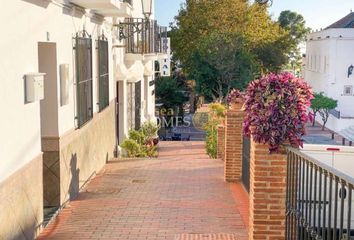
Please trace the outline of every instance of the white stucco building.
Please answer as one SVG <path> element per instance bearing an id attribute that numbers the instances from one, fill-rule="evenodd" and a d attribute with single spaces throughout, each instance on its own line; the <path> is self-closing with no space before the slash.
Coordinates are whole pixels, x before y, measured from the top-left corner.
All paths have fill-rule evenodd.
<path id="1" fill-rule="evenodd" d="M 161 28 L 153 20 L 146 22 L 143 17 L 141 0 L 15 0 L 2 2 L 0 18 L 3 33 L 0 43 L 0 94 L 1 98 L 0 139 L 0 239 L 33 239 L 42 228 L 44 207 L 60 208 L 75 197 L 82 186 L 102 168 L 106 162 L 119 152 L 118 144 L 126 137 L 130 128 L 138 128 L 143 121 L 155 119 L 154 72 L 154 62 L 165 57 L 161 44 L 166 28 Z M 138 32 L 133 32 L 131 25 L 120 25 L 124 22 L 140 22 Z"/>
<path id="2" fill-rule="evenodd" d="M 327 124 L 329 129 L 339 132 L 344 130 L 354 124 L 354 97 L 353 93 L 354 81 L 354 71 L 351 73 L 354 62 L 354 14 L 353 12 L 323 30 L 311 33 L 307 38 L 305 73 L 305 79 L 313 88 L 315 92 L 322 92 L 327 96 L 339 101 L 336 111 L 333 111 Z M 319 117 L 316 119 L 321 122 Z"/>

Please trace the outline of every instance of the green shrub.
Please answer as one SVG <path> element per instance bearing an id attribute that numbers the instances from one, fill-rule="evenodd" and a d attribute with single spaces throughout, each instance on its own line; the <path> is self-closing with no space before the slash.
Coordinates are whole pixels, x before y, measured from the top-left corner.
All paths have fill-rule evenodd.
<path id="1" fill-rule="evenodd" d="M 126 150 L 127 154 L 128 157 L 130 158 L 137 157 L 141 151 L 140 146 L 135 140 L 131 139 L 126 139 L 121 145 L 122 148 Z"/>
<path id="2" fill-rule="evenodd" d="M 216 158 L 217 156 L 217 127 L 219 123 L 218 121 L 214 119 L 210 119 L 205 126 L 206 136 L 206 151 L 208 155 L 212 158 Z"/>
<path id="3" fill-rule="evenodd" d="M 134 140 L 140 145 L 143 145 L 144 144 L 146 140 L 146 136 L 144 134 L 141 130 L 130 130 L 129 133 L 129 139 Z"/>
<path id="4" fill-rule="evenodd" d="M 217 158 L 217 127 L 223 120 L 225 116 L 225 106 L 219 103 L 214 103 L 209 105 L 209 116 L 208 121 L 205 125 L 204 127 L 206 134 L 206 151 L 208 155 L 212 158 Z"/>
<path id="5" fill-rule="evenodd" d="M 152 139 L 157 137 L 157 133 L 159 129 L 158 125 L 157 124 L 150 121 L 145 123 L 144 123 L 141 128 L 142 133 L 146 136 L 147 139 Z"/>
<path id="6" fill-rule="evenodd" d="M 139 130 L 129 130 L 129 139 L 123 140 L 125 141 L 119 146 L 125 150 L 126 150 L 128 158 L 135 158 L 142 157 L 140 158 L 149 157 L 157 157 L 158 153 L 157 152 L 157 147 L 153 143 L 153 139 L 157 137 L 158 125 L 152 122 L 145 122 Z"/>

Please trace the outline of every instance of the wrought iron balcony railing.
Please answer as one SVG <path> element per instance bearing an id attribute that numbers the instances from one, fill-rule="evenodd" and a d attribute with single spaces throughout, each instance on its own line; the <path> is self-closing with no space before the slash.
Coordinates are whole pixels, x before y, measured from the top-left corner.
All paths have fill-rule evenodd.
<path id="1" fill-rule="evenodd" d="M 164 53 L 168 50 L 163 47 L 163 42 L 167 36 L 167 27 L 162 27 L 158 25 L 156 20 L 148 20 L 140 18 L 126 18 L 124 23 L 120 23 L 119 33 L 120 39 L 125 39 L 126 53 L 141 54 Z"/>
<path id="2" fill-rule="evenodd" d="M 167 27 L 160 26 L 156 24 L 155 27 L 155 52 L 158 53 L 167 53 L 168 49 L 167 48 Z"/>
<path id="3" fill-rule="evenodd" d="M 298 150 L 289 148 L 288 151 L 287 174 L 287 189 L 286 206 L 287 210 L 286 225 L 286 239 L 290 240 L 295 239 L 312 239 L 333 240 L 354 239 L 354 226 L 353 222 L 354 212 L 352 206 L 353 200 L 352 196 L 354 187 L 354 179 L 347 175 L 325 164 L 302 153 Z"/>

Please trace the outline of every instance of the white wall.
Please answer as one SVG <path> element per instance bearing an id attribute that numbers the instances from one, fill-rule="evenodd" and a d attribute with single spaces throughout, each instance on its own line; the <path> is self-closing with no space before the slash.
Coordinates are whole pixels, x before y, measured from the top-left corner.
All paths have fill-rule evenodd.
<path id="1" fill-rule="evenodd" d="M 325 145 L 319 145 L 305 144 L 301 152 L 302 152 L 311 157 L 337 170 L 349 176 L 354 177 L 354 148 L 352 147 L 339 146 Z M 339 150 L 337 151 L 330 151 L 334 148 Z"/>
<path id="2" fill-rule="evenodd" d="M 0 22 L 9 24 L 2 24 L 3 35 L 0 41 L 0 79 L 1 83 L 0 94 L 2 100 L 0 106 L 2 110 L 0 124 L 0 182 L 41 153 L 40 112 L 40 102 L 24 103 L 24 74 L 31 72 L 38 72 L 38 42 L 55 42 L 57 46 L 57 64 L 69 64 L 71 80 L 69 105 L 59 107 L 59 136 L 75 128 L 75 112 L 74 85 L 75 79 L 73 41 L 73 36 L 85 26 L 88 33 L 92 34 L 93 44 L 93 66 L 94 112 L 98 112 L 97 97 L 97 70 L 95 44 L 98 35 L 104 31 L 108 38 L 111 47 L 111 25 L 107 23 L 102 24 L 102 19 L 96 18 L 88 12 L 73 11 L 60 5 L 41 0 L 18 0 L 14 1 L 3 1 L 1 9 Z M 115 98 L 114 88 L 115 89 L 112 60 L 110 63 L 110 101 Z M 60 91 L 60 83 L 58 74 L 58 91 Z M 56 95 L 60 99 L 60 92 Z"/>
<path id="3" fill-rule="evenodd" d="M 150 76 L 144 76 L 144 66 L 146 61 L 154 68 L 154 61 L 144 60 L 144 56 L 127 57 L 122 55 L 116 62 L 117 65 L 124 64 L 126 68 L 129 72 L 126 76 L 126 80 L 120 90 L 120 133 L 119 135 L 120 143 L 128 136 L 129 126 L 128 127 L 127 104 L 128 100 L 127 91 L 127 83 L 129 79 L 136 76 L 141 76 L 136 80 L 141 80 L 141 107 L 142 105 L 141 114 L 141 118 L 142 122 L 150 120 L 154 120 L 155 110 L 155 97 L 151 95 L 151 94 L 155 87 L 148 84 L 146 87 L 145 81 L 152 81 L 154 74 Z M 141 0 L 133 0 L 133 5 L 132 18 L 143 18 Z M 114 21 L 118 22 L 124 19 L 117 19 Z M 124 43 L 117 41 L 118 44 L 122 45 Z M 151 19 L 154 19 L 154 14 L 152 14 Z M 124 52 L 124 47 L 119 49 Z"/>
<path id="4" fill-rule="evenodd" d="M 350 65 L 354 65 L 353 52 L 354 54 L 354 29 L 329 29 L 312 33 L 308 37 L 306 55 L 305 80 L 310 83 L 314 90 L 314 92 L 323 92 L 328 96 L 339 101 L 337 109 L 341 112 L 341 117 L 354 117 L 354 107 L 353 103 L 354 99 L 354 95 L 348 96 L 344 96 L 344 86 L 352 86 L 354 89 L 354 74 L 348 78 L 348 68 Z M 331 129 L 342 129 L 348 126 L 354 125 L 354 120 L 342 119 L 340 121 L 332 117 L 331 118 L 328 125 Z"/>

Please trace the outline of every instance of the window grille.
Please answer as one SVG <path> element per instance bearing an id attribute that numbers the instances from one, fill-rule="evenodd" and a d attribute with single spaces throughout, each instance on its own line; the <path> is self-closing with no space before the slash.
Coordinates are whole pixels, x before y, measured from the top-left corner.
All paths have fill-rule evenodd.
<path id="1" fill-rule="evenodd" d="M 77 33 L 74 39 L 75 43 L 74 50 L 75 48 L 75 56 L 76 78 L 76 93 L 77 111 L 77 115 L 76 117 L 79 128 L 92 119 L 93 115 L 93 102 L 92 95 L 93 97 L 92 78 L 92 41 L 91 36 L 87 34 L 84 30 L 82 33 Z"/>
<path id="2" fill-rule="evenodd" d="M 99 76 L 99 111 L 101 111 L 105 109 L 109 104 L 109 70 L 108 49 L 108 42 L 105 36 L 103 35 L 98 39 L 97 43 L 98 53 L 98 60 L 99 64 L 98 68 Z"/>

